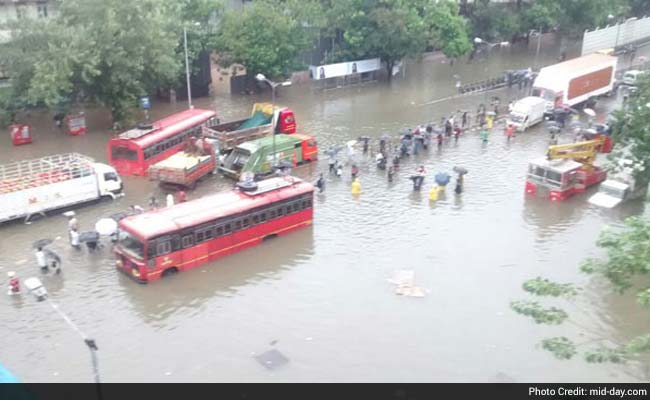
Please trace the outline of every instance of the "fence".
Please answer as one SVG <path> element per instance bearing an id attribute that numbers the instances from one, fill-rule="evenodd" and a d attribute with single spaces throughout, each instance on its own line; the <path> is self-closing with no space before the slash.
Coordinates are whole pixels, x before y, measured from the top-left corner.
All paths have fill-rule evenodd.
<path id="1" fill-rule="evenodd" d="M 619 24 L 589 31 L 585 31 L 583 38 L 582 50 L 581 55 L 593 53 L 599 50 L 611 48 L 615 49 L 618 47 L 650 40 L 650 17 L 644 17 L 639 19 L 635 18 L 631 18 L 624 22 Z"/>

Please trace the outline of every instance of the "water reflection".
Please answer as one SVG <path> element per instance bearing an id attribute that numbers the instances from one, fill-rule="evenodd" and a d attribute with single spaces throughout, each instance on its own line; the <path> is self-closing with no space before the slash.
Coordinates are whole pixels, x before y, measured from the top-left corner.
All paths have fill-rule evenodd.
<path id="1" fill-rule="evenodd" d="M 219 297 L 225 298 L 237 296 L 240 289 L 253 285 L 260 284 L 265 280 L 278 278 L 283 272 L 308 260 L 314 254 L 314 236 L 313 227 L 308 227 L 215 261 L 158 281 L 144 285 L 136 284 L 121 273 L 119 283 L 134 309 L 144 322 L 162 327 L 164 320 L 180 312 L 187 318 L 203 309 L 206 302 L 213 301 L 220 302 Z M 260 261 L 252 264 L 251 259 Z"/>

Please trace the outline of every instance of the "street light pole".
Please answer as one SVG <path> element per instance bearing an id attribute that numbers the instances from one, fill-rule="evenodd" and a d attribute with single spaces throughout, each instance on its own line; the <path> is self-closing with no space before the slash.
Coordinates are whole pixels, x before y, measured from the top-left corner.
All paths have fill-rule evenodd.
<path id="1" fill-rule="evenodd" d="M 281 82 L 277 83 L 267 79 L 263 74 L 259 73 L 254 77 L 260 82 L 264 81 L 271 87 L 272 91 L 272 131 L 273 137 L 272 142 L 273 150 L 273 167 L 277 167 L 275 137 L 277 125 L 275 105 L 275 91 L 278 86 L 287 86 L 292 85 L 290 81 Z"/>
<path id="2" fill-rule="evenodd" d="M 188 53 L 187 44 L 187 31 L 186 27 L 183 28 L 184 38 L 184 49 L 185 55 L 186 77 L 187 88 L 188 104 L 188 108 L 192 110 L 193 106 L 191 100 L 190 74 L 189 69 Z"/>
<path id="3" fill-rule="evenodd" d="M 537 33 L 538 33 L 538 37 L 537 44 L 536 53 L 534 63 L 534 67 L 536 71 L 537 67 L 537 66 L 540 49 L 541 45 L 542 30 L 541 26 L 539 30 Z"/>

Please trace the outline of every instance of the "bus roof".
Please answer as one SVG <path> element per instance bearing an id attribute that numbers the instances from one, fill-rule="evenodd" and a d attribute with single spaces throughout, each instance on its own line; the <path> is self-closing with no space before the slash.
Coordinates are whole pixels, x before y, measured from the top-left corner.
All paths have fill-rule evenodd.
<path id="1" fill-rule="evenodd" d="M 139 137 L 131 139 L 127 139 L 121 138 L 123 140 L 131 140 L 139 146 L 143 148 L 158 142 L 193 126 L 198 125 L 217 115 L 215 111 L 194 108 L 182 111 L 171 115 L 152 123 L 153 127 L 149 132 Z M 121 139 L 118 136 L 116 139 Z"/>
<path id="2" fill-rule="evenodd" d="M 261 190 L 256 193 L 250 194 L 236 190 L 218 193 L 190 201 L 128 217 L 123 219 L 119 222 L 120 226 L 140 237 L 147 239 L 152 238 L 230 215 L 302 194 L 313 192 L 314 188 L 311 184 L 294 177 L 276 177 L 259 182 L 266 189 L 277 184 L 278 189 Z"/>

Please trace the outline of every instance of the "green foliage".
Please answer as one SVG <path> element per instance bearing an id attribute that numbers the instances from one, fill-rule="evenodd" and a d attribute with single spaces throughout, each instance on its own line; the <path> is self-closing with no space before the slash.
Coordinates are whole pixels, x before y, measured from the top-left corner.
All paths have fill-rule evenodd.
<path id="1" fill-rule="evenodd" d="M 626 219 L 624 228 L 616 231 L 609 229 L 604 230 L 597 242 L 598 247 L 606 251 L 603 259 L 590 259 L 585 261 L 581 268 L 583 272 L 605 278 L 617 292 L 622 293 L 648 279 L 650 271 L 650 218 L 632 218 Z M 585 361 L 592 363 L 623 363 L 632 359 L 647 361 L 647 357 L 650 353 L 650 334 L 645 334 L 614 347 L 601 345 L 584 353 Z M 512 301 L 511 308 L 517 313 L 531 317 L 538 323 L 560 324 L 569 317 L 564 311 L 556 308 L 545 308 L 536 301 Z M 564 297 L 577 295 L 578 291 L 573 285 L 555 283 L 540 277 L 524 282 L 524 290 L 536 296 Z M 560 359 L 571 359 L 577 352 L 577 345 L 564 336 L 542 340 L 542 347 Z M 650 306 L 650 288 L 646 285 L 637 291 L 637 302 L 644 307 Z M 606 339 L 598 338 L 600 342 Z"/>
<path id="2" fill-rule="evenodd" d="M 262 73 L 272 78 L 286 77 L 291 71 L 295 65 L 295 61 L 300 52 L 311 44 L 310 36 L 294 15 L 301 15 L 284 10 L 283 3 L 279 0 L 262 0 L 256 1 L 240 10 L 230 10 L 225 13 L 216 41 L 217 48 L 225 53 L 229 61 L 244 64 L 250 74 Z"/>
<path id="3" fill-rule="evenodd" d="M 619 110 L 614 113 L 613 134 L 613 139 L 617 143 L 617 147 L 623 147 L 629 151 L 631 157 L 634 161 L 642 164 L 645 169 L 635 176 L 639 180 L 646 183 L 650 182 L 650 76 L 639 77 L 637 92 L 629 98 L 628 103 L 622 110 Z"/>
<path id="4" fill-rule="evenodd" d="M 528 29 L 533 29 L 546 31 L 556 26 L 558 22 L 561 12 L 560 4 L 555 1 L 537 1 L 528 9 L 524 13 L 524 19 Z"/>
<path id="5" fill-rule="evenodd" d="M 10 26 L 12 33 L 11 38 L 0 53 L 0 63 L 6 64 L 8 72 L 12 79 L 12 107 L 44 106 L 55 108 L 77 101 L 94 101 L 109 108 L 115 121 L 125 119 L 129 109 L 136 104 L 137 98 L 175 80 L 179 72 L 179 66 L 174 53 L 177 42 L 177 35 L 172 29 L 168 3 L 164 0 L 145 0 L 126 2 L 119 0 L 67 0 L 60 3 L 58 17 L 45 20 L 23 20 Z"/>
<path id="6" fill-rule="evenodd" d="M 589 259 L 582 266 L 583 272 L 600 275 L 607 279 L 617 291 L 621 293 L 633 286 L 634 280 L 647 276 L 650 271 L 650 220 L 632 217 L 625 220 L 625 230 L 615 232 L 610 230 L 604 230 L 596 244 L 607 252 L 607 256 L 605 260 Z M 647 293 L 640 298 L 645 301 Z"/>
<path id="7" fill-rule="evenodd" d="M 518 313 L 533 318 L 534 321 L 539 324 L 552 324 L 557 325 L 563 323 L 568 318 L 568 314 L 563 310 L 555 307 L 545 308 L 541 306 L 538 302 L 532 301 L 513 301 L 510 305 L 513 310 Z"/>
<path id="8" fill-rule="evenodd" d="M 590 351 L 585 352 L 584 356 L 586 361 L 590 363 L 610 363 L 621 364 L 626 362 L 629 355 L 625 348 L 614 348 L 600 347 Z"/>
<path id="9" fill-rule="evenodd" d="M 553 338 L 548 338 L 541 341 L 542 348 L 550 352 L 557 358 L 561 360 L 567 360 L 573 358 L 577 353 L 576 346 L 572 341 L 565 337 L 555 337 Z"/>
<path id="10" fill-rule="evenodd" d="M 430 24 L 429 29 L 433 46 L 440 49 L 448 57 L 453 59 L 468 53 L 472 50 L 472 43 L 469 38 L 468 32 L 467 21 L 462 17 L 458 15 L 458 9 L 455 3 L 447 2 L 429 8 L 425 16 L 425 20 Z"/>
<path id="11" fill-rule="evenodd" d="M 559 296 L 571 297 L 578 293 L 574 285 L 569 283 L 563 284 L 556 283 L 549 280 L 538 277 L 524 282 L 523 287 L 524 290 L 532 294 L 539 296 L 544 296 L 561 297 Z"/>
<path id="12" fill-rule="evenodd" d="M 453 58 L 461 56 L 471 50 L 471 43 L 469 39 L 465 19 L 459 16 L 457 5 L 450 1 L 435 2 L 431 0 L 341 0 L 332 2 L 328 15 L 329 34 L 340 39 L 329 61 L 377 57 L 381 58 L 390 76 L 393 65 L 402 58 L 420 54 L 430 46 L 439 48 L 449 57 Z"/>

